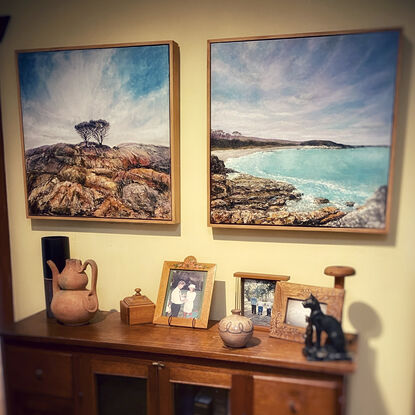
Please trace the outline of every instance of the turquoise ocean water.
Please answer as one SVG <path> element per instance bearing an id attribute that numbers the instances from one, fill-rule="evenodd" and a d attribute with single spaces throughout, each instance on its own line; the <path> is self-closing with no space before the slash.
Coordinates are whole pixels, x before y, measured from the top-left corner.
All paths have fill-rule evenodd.
<path id="1" fill-rule="evenodd" d="M 307 148 L 301 149 L 282 149 L 270 151 L 261 151 L 237 158 L 230 158 L 225 162 L 226 167 L 236 170 L 237 172 L 249 174 L 258 177 L 274 179 L 290 183 L 303 193 L 302 201 L 291 203 L 288 208 L 294 211 L 303 211 L 316 209 L 314 198 L 321 197 L 329 199 L 331 205 L 335 205 L 346 211 L 345 202 L 350 201 L 355 202 L 355 206 L 364 204 L 380 186 L 387 185 L 388 181 L 390 147 L 359 147 L 361 148 L 335 149 Z"/>

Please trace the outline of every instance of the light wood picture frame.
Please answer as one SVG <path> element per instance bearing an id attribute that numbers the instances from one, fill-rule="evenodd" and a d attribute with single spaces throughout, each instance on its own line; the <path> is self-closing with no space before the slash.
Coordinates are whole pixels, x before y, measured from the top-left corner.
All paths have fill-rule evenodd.
<path id="1" fill-rule="evenodd" d="M 54 48 L 16 51 L 21 125 L 21 138 L 25 183 L 26 214 L 29 219 L 51 219 L 162 224 L 175 224 L 180 222 L 179 174 L 179 46 L 173 41 Z"/>
<path id="2" fill-rule="evenodd" d="M 195 257 L 189 255 L 183 262 L 173 261 L 164 261 L 163 268 L 153 322 L 155 324 L 190 327 L 197 328 L 207 328 L 213 289 L 216 265 L 209 263 L 198 263 Z"/>
<path id="3" fill-rule="evenodd" d="M 401 51 L 401 28 L 347 31 L 208 40 L 208 225 L 215 228 L 327 231 L 384 234 L 389 231 L 396 133 L 399 71 Z"/>
<path id="4" fill-rule="evenodd" d="M 310 310 L 303 307 L 301 302 L 308 298 L 311 293 L 320 302 L 323 313 L 333 316 L 341 323 L 345 289 L 323 287 L 283 282 L 277 284 L 271 322 L 270 336 L 273 337 L 299 342 L 304 342 L 305 329 L 306 325 L 306 316 L 310 315 Z"/>
<path id="5" fill-rule="evenodd" d="M 235 307 L 241 310 L 241 315 L 248 317 L 253 323 L 254 327 L 258 330 L 269 331 L 270 327 L 273 306 L 274 302 L 276 287 L 281 281 L 288 281 L 291 277 L 284 275 L 269 274 L 245 272 L 236 272 L 233 276 L 237 278 L 236 289 Z"/>

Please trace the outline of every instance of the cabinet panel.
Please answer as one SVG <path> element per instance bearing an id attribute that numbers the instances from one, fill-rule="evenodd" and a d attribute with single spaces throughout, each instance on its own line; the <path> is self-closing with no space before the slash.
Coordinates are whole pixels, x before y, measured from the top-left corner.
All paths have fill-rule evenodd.
<path id="1" fill-rule="evenodd" d="M 147 415 L 147 383 L 146 379 L 136 378 L 129 376 L 124 376 L 104 375 L 96 374 L 95 378 L 97 390 L 97 406 L 99 415 L 115 415 L 122 414 Z"/>
<path id="2" fill-rule="evenodd" d="M 54 352 L 13 346 L 7 346 L 6 351 L 7 359 L 5 363 L 7 374 L 7 379 L 11 389 L 53 396 L 63 398 L 72 398 L 73 391 L 72 362 L 72 355 L 67 353 Z"/>
<path id="3" fill-rule="evenodd" d="M 212 387 L 224 388 L 231 389 L 231 374 L 218 371 L 213 371 L 210 369 L 202 368 L 198 369 L 194 368 L 190 369 L 185 367 L 170 367 L 170 381 L 176 383 L 181 383 L 201 385 Z"/>
<path id="4" fill-rule="evenodd" d="M 301 379 L 276 377 L 254 376 L 254 415 L 261 415 L 265 413 L 274 413 L 280 415 L 290 415 L 294 414 L 303 415 L 333 415 L 337 414 L 338 407 L 337 403 L 338 389 L 338 384 L 334 381 L 305 380 Z"/>
<path id="5" fill-rule="evenodd" d="M 47 395 L 28 393 L 20 391 L 14 391 L 12 394 L 12 400 L 10 404 L 11 408 L 11 413 L 14 415 L 70 415 L 74 414 L 73 403 L 71 400 Z"/>
<path id="6" fill-rule="evenodd" d="M 86 407 L 91 408 L 92 413 L 98 415 L 116 415 L 120 414 L 143 415 L 155 414 L 156 408 L 150 404 L 155 402 L 154 396 L 157 394 L 157 388 L 154 388 L 155 383 L 153 377 L 155 372 L 153 368 L 153 362 L 144 360 L 125 358 L 108 357 L 94 358 L 89 359 L 89 391 L 86 395 L 92 397 L 92 403 Z"/>

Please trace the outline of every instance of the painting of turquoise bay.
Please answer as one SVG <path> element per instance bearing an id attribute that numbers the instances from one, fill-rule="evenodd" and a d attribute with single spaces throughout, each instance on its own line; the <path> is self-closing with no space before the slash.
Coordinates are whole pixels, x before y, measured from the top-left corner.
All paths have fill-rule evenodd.
<path id="1" fill-rule="evenodd" d="M 307 228 L 383 233 L 388 231 L 390 179 L 393 148 L 396 84 L 399 57 L 400 29 L 339 34 L 325 34 L 209 41 L 210 106 L 209 110 L 210 176 L 210 225 L 296 229 Z"/>

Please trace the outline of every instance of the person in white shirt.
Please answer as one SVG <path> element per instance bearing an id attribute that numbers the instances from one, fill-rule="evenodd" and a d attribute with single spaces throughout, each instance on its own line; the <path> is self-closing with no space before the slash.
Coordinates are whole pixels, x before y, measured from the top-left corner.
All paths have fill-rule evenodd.
<path id="1" fill-rule="evenodd" d="M 176 317 L 178 316 L 181 306 L 182 305 L 184 301 L 183 297 L 181 293 L 181 289 L 185 286 L 185 282 L 182 280 L 180 280 L 177 285 L 174 289 L 171 294 L 171 316 Z"/>
<path id="2" fill-rule="evenodd" d="M 184 306 L 183 310 L 185 319 L 186 318 L 190 318 L 192 315 L 194 303 L 196 296 L 195 288 L 196 288 L 194 284 L 189 284 L 188 289 L 189 287 L 189 291 L 188 291 L 185 299 Z"/>

